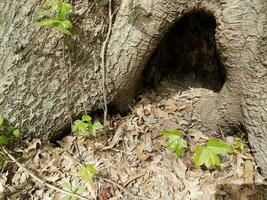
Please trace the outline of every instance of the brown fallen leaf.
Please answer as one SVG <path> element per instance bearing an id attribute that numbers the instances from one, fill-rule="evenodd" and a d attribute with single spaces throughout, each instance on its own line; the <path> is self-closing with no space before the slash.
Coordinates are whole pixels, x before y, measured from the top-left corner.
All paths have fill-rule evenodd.
<path id="1" fill-rule="evenodd" d="M 145 154 L 143 145 L 140 145 L 136 146 L 136 147 L 133 152 L 134 152 L 134 153 L 138 158 L 139 159 L 143 161 L 144 161 L 150 158 L 152 154 L 148 153 L 146 153 Z"/>
<path id="2" fill-rule="evenodd" d="M 113 148 L 119 141 L 121 137 L 125 132 L 126 128 L 124 124 L 123 124 L 121 125 L 120 125 L 116 131 L 114 136 L 112 140 L 109 145 L 103 148 L 102 150 L 107 150 Z"/>

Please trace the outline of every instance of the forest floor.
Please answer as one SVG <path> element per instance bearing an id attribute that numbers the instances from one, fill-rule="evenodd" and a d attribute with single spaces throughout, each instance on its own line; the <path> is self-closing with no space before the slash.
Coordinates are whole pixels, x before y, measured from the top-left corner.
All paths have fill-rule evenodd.
<path id="1" fill-rule="evenodd" d="M 257 172 L 255 162 L 248 146 L 239 153 L 229 154 L 222 158 L 220 167 L 209 169 L 196 167 L 193 160 L 195 145 L 206 144 L 210 134 L 201 126 L 201 121 L 194 110 L 196 104 L 202 98 L 209 98 L 216 95 L 213 91 L 202 88 L 192 88 L 172 82 L 163 81 L 157 89 L 149 91 L 140 96 L 140 101 L 135 105 L 127 116 L 114 115 L 110 122 L 109 129 L 102 133 L 98 133 L 96 137 L 77 137 L 72 135 L 66 136 L 56 145 L 36 139 L 27 144 L 27 148 L 18 150 L 23 155 L 19 160 L 28 170 L 33 172 L 44 181 L 62 188 L 62 182 L 77 183 L 86 186 L 86 191 L 80 194 L 88 199 L 97 199 L 101 200 L 132 199 L 179 199 L 184 200 L 196 199 L 200 200 L 221 199 L 267 199 L 267 190 L 263 183 L 263 177 Z M 51 189 L 40 183 L 27 174 L 24 169 L 11 162 L 8 166 L 8 170 L 0 175 L 0 191 L 4 186 L 7 197 L 12 200 L 17 199 L 48 200 L 67 199 L 72 200 L 68 196 Z M 166 149 L 166 141 L 160 134 L 160 130 L 177 129 L 183 131 L 184 137 L 189 144 L 183 157 L 177 157 L 176 154 Z M 93 164 L 98 172 L 91 183 L 80 180 L 79 169 L 85 163 Z M 230 143 L 234 141 L 234 137 L 219 134 L 219 138 Z"/>

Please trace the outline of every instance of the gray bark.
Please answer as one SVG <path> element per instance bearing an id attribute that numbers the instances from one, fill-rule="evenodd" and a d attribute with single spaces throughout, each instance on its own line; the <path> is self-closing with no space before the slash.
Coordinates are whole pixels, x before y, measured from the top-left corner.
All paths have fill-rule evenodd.
<path id="1" fill-rule="evenodd" d="M 213 15 L 216 20 L 216 39 L 217 49 L 221 62 L 226 68 L 226 81 L 217 98 L 209 100 L 209 106 L 202 111 L 203 123 L 212 124 L 224 128 L 243 125 L 248 133 L 249 142 L 255 149 L 255 155 L 258 163 L 267 175 L 267 112 L 267 60 L 266 29 L 267 19 L 266 15 L 267 5 L 265 0 L 245 1 L 233 0 L 206 0 L 202 1 L 174 0 L 122 0 L 118 14 L 113 25 L 112 33 L 107 52 L 107 81 L 108 101 L 123 109 L 127 107 L 138 89 L 142 72 L 149 58 L 161 40 L 174 24 L 178 20 L 186 13 L 195 10 L 203 10 Z M 59 42 L 60 37 L 54 32 L 35 30 L 32 26 L 34 16 L 40 9 L 40 3 L 32 0 L 16 1 L 5 0 L 1 5 L 0 34 L 1 38 L 0 55 L 0 95 L 0 114 L 4 116 L 21 127 L 23 131 L 35 136 L 50 135 L 59 131 L 68 120 L 67 85 L 70 89 L 70 110 L 77 115 L 82 112 L 82 96 L 77 86 L 77 79 L 81 82 L 84 89 L 86 106 L 88 110 L 100 108 L 102 104 L 101 83 L 101 74 L 99 70 L 99 49 L 104 37 L 104 29 L 97 30 L 102 24 L 106 25 L 107 18 L 103 9 L 95 8 L 94 13 L 86 13 L 86 9 L 77 11 L 85 12 L 78 24 L 76 39 L 70 41 L 74 66 L 71 70 L 70 82 L 67 81 L 67 70 L 62 61 L 62 48 Z M 87 5 L 77 1 L 77 8 L 88 8 Z"/>
<path id="2" fill-rule="evenodd" d="M 63 56 L 62 34 L 54 30 L 47 28 L 38 29 L 33 25 L 37 20 L 38 15 L 45 1 L 25 0 L 21 1 L 13 0 L 4 0 L 0 5 L 0 43 L 0 114 L 20 128 L 25 135 L 34 137 L 51 136 L 57 134 L 68 125 L 70 125 L 69 115 L 69 109 L 74 117 L 83 112 L 82 104 L 85 103 L 86 109 L 89 110 L 100 108 L 102 104 L 100 61 L 100 50 L 107 28 L 107 7 L 98 3 L 94 4 L 89 1 L 75 2 L 74 7 L 73 21 L 76 21 L 73 31 L 75 35 L 66 39 L 71 54 L 72 68 L 69 67 L 69 57 L 65 66 Z M 68 82 L 68 69 L 70 74 Z M 83 91 L 84 97 L 80 89 L 80 87 Z M 70 104 L 68 106 L 68 95 Z"/>
<path id="3" fill-rule="evenodd" d="M 222 1 L 192 1 L 158 0 L 156 1 L 123 1 L 118 15 L 114 24 L 112 37 L 109 46 L 107 61 L 109 65 L 110 83 L 116 84 L 113 91 L 117 91 L 117 95 L 114 101 L 119 106 L 125 106 L 127 99 L 131 99 L 133 94 L 128 91 L 132 91 L 134 93 L 144 67 L 160 40 L 177 20 L 186 13 L 195 10 L 203 10 L 214 15 L 217 24 L 216 31 L 216 37 L 217 51 L 220 57 L 222 64 L 225 66 L 227 75 L 225 84 L 216 99 L 210 99 L 208 104 L 205 102 L 207 106 L 202 109 L 203 122 L 214 128 L 213 123 L 218 128 L 225 128 L 243 125 L 248 133 L 250 145 L 255 148 L 255 155 L 258 163 L 263 169 L 266 174 L 267 172 L 267 131 L 267 69 L 266 32 L 267 18 L 266 16 L 267 4 L 265 0 L 251 1 L 226 0 Z"/>

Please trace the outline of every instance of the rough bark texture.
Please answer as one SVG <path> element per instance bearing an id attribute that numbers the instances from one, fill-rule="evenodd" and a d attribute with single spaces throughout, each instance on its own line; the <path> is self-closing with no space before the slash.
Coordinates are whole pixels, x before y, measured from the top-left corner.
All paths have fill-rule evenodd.
<path id="1" fill-rule="evenodd" d="M 267 143 L 265 139 L 267 136 L 267 101 L 266 36 L 266 29 L 267 19 L 266 14 L 267 6 L 265 0 L 251 1 L 226 0 L 222 1 L 192 1 L 158 0 L 156 1 L 122 1 L 121 7 L 113 28 L 113 32 L 108 51 L 108 73 L 110 76 L 110 84 L 114 84 L 114 88 L 113 92 L 117 90 L 117 95 L 114 101 L 117 105 L 122 107 L 127 106 L 127 100 L 131 100 L 133 95 L 137 88 L 140 81 L 142 70 L 155 49 L 162 38 L 175 22 L 181 18 L 185 13 L 196 10 L 203 10 L 214 15 L 217 24 L 215 38 L 216 36 L 217 51 L 221 62 L 224 66 L 226 70 L 226 81 L 217 98 L 208 100 L 202 108 L 201 113 L 203 118 L 203 122 L 209 125 L 215 124 L 215 128 L 224 128 L 244 126 L 248 134 L 250 144 L 255 148 L 255 155 L 259 165 L 263 168 L 264 172 L 267 173 Z"/>
<path id="2" fill-rule="evenodd" d="M 100 61 L 100 48 L 104 39 L 107 28 L 107 15 L 108 7 L 97 2 L 91 1 L 78 1 L 72 2 L 74 9 L 74 14 L 70 17 L 75 23 L 73 32 L 76 34 L 72 37 L 66 38 L 67 44 L 70 51 L 73 68 L 69 67 L 69 58 L 66 56 L 67 65 L 64 65 L 63 53 L 62 34 L 50 28 L 42 28 L 38 30 L 34 25 L 37 20 L 38 15 L 45 1 L 27 0 L 18 1 L 16 0 L 6 0 L 0 2 L 0 80 L 0 115 L 2 115 L 17 126 L 21 127 L 22 132 L 28 136 L 40 137 L 46 135 L 55 135 L 65 127 L 70 125 L 69 116 L 69 109 L 75 118 L 83 112 L 83 102 L 88 110 L 100 108 L 102 104 Z M 67 78 L 69 69 L 70 75 L 69 82 Z M 70 104 L 68 106 L 68 88 L 69 90 L 69 100 Z M 80 89 L 84 90 L 82 94 Z"/>
<path id="3" fill-rule="evenodd" d="M 216 23 L 216 31 L 215 35 L 217 52 L 226 72 L 226 81 L 217 98 L 208 100 L 208 106 L 202 109 L 203 122 L 209 124 L 216 124 L 215 128 L 221 127 L 226 129 L 233 126 L 244 126 L 248 134 L 250 144 L 255 148 L 255 155 L 259 165 L 267 172 L 267 104 L 267 59 L 266 31 L 267 19 L 266 15 L 267 5 L 266 0 L 243 0 L 206 0 L 202 1 L 174 0 L 122 0 L 118 14 L 113 25 L 112 33 L 107 52 L 107 89 L 109 96 L 108 101 L 123 109 L 127 107 L 138 90 L 142 77 L 143 69 L 161 40 L 178 20 L 186 13 L 201 10 L 214 16 Z M 101 107 L 102 97 L 101 92 L 98 54 L 103 36 L 103 29 L 98 28 L 106 24 L 104 10 L 94 7 L 94 14 L 87 13 L 86 9 L 90 6 L 85 3 L 75 1 L 79 12 L 84 13 L 78 23 L 76 30 L 77 38 L 70 42 L 71 49 L 74 66 L 71 72 L 70 83 L 67 84 L 67 76 L 66 68 L 62 63 L 62 48 L 59 42 L 59 36 L 51 32 L 41 30 L 37 31 L 31 26 L 36 12 L 40 9 L 40 3 L 32 0 L 16 1 L 5 0 L 1 5 L 0 34 L 1 38 L 0 55 L 1 80 L 0 85 L 0 114 L 17 123 L 25 131 L 36 136 L 40 136 L 55 133 L 68 121 L 67 86 L 68 84 L 70 89 L 70 104 L 72 112 L 76 114 L 81 113 L 82 96 L 77 86 L 77 80 L 81 81 L 85 92 L 86 106 L 88 110 Z"/>

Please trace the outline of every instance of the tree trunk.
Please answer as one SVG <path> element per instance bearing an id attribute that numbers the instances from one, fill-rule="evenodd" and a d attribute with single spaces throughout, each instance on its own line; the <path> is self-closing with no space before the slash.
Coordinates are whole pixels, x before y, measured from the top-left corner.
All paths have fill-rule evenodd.
<path id="1" fill-rule="evenodd" d="M 250 145 L 255 148 L 255 155 L 258 163 L 267 174 L 267 140 L 263 139 L 267 136 L 267 60 L 266 29 L 267 19 L 266 15 L 267 5 L 265 0 L 248 1 L 228 0 L 206 0 L 202 1 L 172 0 L 148 0 L 144 1 L 122 0 L 119 10 L 114 22 L 106 56 L 108 102 L 123 110 L 127 109 L 132 99 L 137 93 L 140 88 L 144 69 L 149 62 L 158 45 L 178 21 L 187 14 L 200 11 L 214 18 L 216 22 L 215 36 L 216 52 L 226 74 L 225 82 L 217 97 L 204 102 L 199 110 L 205 124 L 213 129 L 239 127 L 243 126 L 248 134 Z M 60 37 L 52 31 L 36 30 L 32 27 L 34 16 L 40 9 L 41 3 L 32 0 L 16 1 L 6 1 L 2 4 L 0 24 L 1 28 L 0 64 L 1 68 L 0 97 L 0 114 L 19 125 L 24 131 L 36 137 L 57 133 L 68 123 L 69 109 L 74 114 L 79 115 L 82 111 L 82 104 L 84 100 L 88 111 L 102 107 L 101 77 L 99 61 L 100 47 L 104 39 L 107 26 L 107 7 L 96 4 L 91 12 L 87 12 L 91 5 L 78 3 L 74 6 L 81 9 L 76 11 L 80 16 L 76 24 L 74 39 L 69 40 L 69 47 L 72 57 L 73 66 L 70 70 L 70 76 L 68 81 L 67 74 L 68 68 L 64 65 Z M 84 96 L 79 88 L 78 83 L 82 88 Z M 118 7 L 114 5 L 114 10 Z M 101 29 L 102 24 L 105 28 Z"/>
<path id="2" fill-rule="evenodd" d="M 161 40 L 168 31 L 183 15 L 197 10 L 201 10 L 209 14 L 213 15 L 216 21 L 216 30 L 215 34 L 216 42 L 216 49 L 221 62 L 224 66 L 226 71 L 226 81 L 217 98 L 208 100 L 201 109 L 204 123 L 214 128 L 214 123 L 217 129 L 222 128 L 226 129 L 243 125 L 248 134 L 250 145 L 255 148 L 255 155 L 258 163 L 267 174 L 267 140 L 263 139 L 267 137 L 267 79 L 266 58 L 267 54 L 266 35 L 267 16 L 266 18 L 267 3 L 263 0 L 251 1 L 226 0 L 222 1 L 194 1 L 158 0 L 156 1 L 122 1 L 120 9 L 113 28 L 113 32 L 109 46 L 107 59 L 108 65 L 108 73 L 110 76 L 110 82 L 115 84 L 113 92 L 116 91 L 117 95 L 114 100 L 115 104 L 123 107 L 127 104 L 125 100 L 131 99 L 138 86 L 144 66 Z"/>
<path id="3" fill-rule="evenodd" d="M 0 114 L 20 128 L 27 136 L 40 137 L 57 135 L 70 125 L 70 112 L 74 118 L 82 114 L 84 105 L 88 111 L 102 107 L 102 100 L 100 60 L 100 50 L 105 37 L 108 19 L 107 15 L 108 7 L 92 1 L 74 2 L 72 4 L 74 8 L 71 18 L 74 23 L 73 37 L 66 38 L 67 48 L 65 53 L 66 59 L 63 59 L 63 39 L 62 34 L 50 28 L 45 28 L 37 29 L 34 25 L 37 21 L 38 15 L 45 1 L 27 0 L 20 1 L 14 0 L 4 0 L 0 5 L 0 36 L 1 40 L 0 53 Z M 71 57 L 72 67 L 69 61 Z"/>

